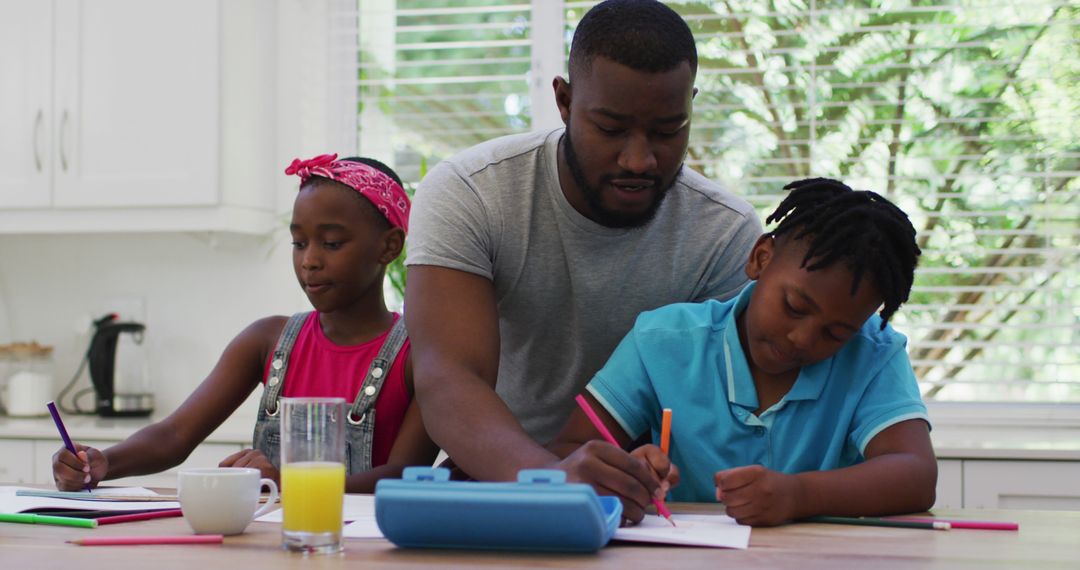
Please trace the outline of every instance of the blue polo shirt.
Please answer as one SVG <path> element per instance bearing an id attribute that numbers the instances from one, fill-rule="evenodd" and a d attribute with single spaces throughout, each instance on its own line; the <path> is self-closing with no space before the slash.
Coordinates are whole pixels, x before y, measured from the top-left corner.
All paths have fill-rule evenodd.
<path id="1" fill-rule="evenodd" d="M 676 304 L 643 313 L 604 366 L 586 388 L 610 412 L 630 437 L 635 439 L 650 429 L 654 441 L 658 441 L 662 408 L 673 409 L 670 456 L 681 471 L 681 483 L 671 491 L 671 501 L 715 502 L 714 472 L 755 463 L 785 473 L 836 469 L 861 462 L 868 442 L 882 430 L 898 422 L 916 418 L 929 422 L 905 348 L 907 338 L 889 327 L 880 331 L 880 318 L 874 314 L 834 357 L 802 368 L 789 393 L 758 417 L 752 413 L 759 407 L 756 391 L 738 335 L 735 317 L 745 309 L 756 283 L 751 282 L 735 299 Z"/>

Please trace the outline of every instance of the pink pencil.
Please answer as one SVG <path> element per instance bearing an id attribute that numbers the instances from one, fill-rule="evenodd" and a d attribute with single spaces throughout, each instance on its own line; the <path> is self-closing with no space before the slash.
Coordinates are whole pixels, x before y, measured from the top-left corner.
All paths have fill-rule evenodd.
<path id="1" fill-rule="evenodd" d="M 100 517 L 96 519 L 99 525 L 128 522 L 147 520 L 158 518 L 173 517 L 182 516 L 182 509 L 167 509 L 163 510 L 140 513 L 123 514 Z"/>
<path id="2" fill-rule="evenodd" d="M 1001 530 L 1012 531 L 1020 530 L 1018 523 L 1010 522 L 984 521 L 956 520 L 931 518 L 894 518 L 890 520 L 899 520 L 915 522 L 926 522 L 930 523 L 937 522 L 945 522 L 950 524 L 953 529 Z"/>
<path id="3" fill-rule="evenodd" d="M 576 401 L 590 421 L 608 443 L 620 447 L 617 441 L 613 436 L 582 395 L 578 394 L 575 398 Z M 663 501 L 653 498 L 652 501 L 660 515 L 666 518 L 672 526 L 676 526 L 669 511 Z"/>
<path id="4" fill-rule="evenodd" d="M 152 545 L 175 544 L 219 544 L 223 542 L 223 535 L 217 534 L 209 534 L 207 535 L 185 535 L 163 536 L 118 536 L 85 538 L 68 541 L 73 544 L 87 546 L 130 545 Z"/>

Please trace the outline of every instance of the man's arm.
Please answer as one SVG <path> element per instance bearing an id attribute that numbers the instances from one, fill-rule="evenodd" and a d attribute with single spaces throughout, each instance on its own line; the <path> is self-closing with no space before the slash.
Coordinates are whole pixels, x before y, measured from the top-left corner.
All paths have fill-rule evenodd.
<path id="1" fill-rule="evenodd" d="M 434 266 L 414 265 L 410 267 L 405 297 L 405 316 L 412 343 L 416 395 L 426 428 L 434 441 L 470 476 L 484 480 L 514 480 L 519 469 L 545 467 L 557 462 L 558 458 L 533 441 L 494 390 L 499 362 L 499 339 L 498 318 L 493 285 L 489 279 L 462 271 Z"/>
<path id="2" fill-rule="evenodd" d="M 488 279 L 457 270 L 413 264 L 410 269 L 405 298 L 406 324 L 411 337 L 416 397 L 429 435 L 470 476 L 483 480 L 515 480 L 518 470 L 532 468 L 552 468 L 565 470 L 568 480 L 592 484 L 600 493 L 618 496 L 624 504 L 624 517 L 638 522 L 654 494 L 660 494 L 661 482 L 645 460 L 602 442 L 589 442 L 561 460 L 530 437 L 494 390 L 498 370 L 499 340 L 497 311 L 492 284 Z"/>

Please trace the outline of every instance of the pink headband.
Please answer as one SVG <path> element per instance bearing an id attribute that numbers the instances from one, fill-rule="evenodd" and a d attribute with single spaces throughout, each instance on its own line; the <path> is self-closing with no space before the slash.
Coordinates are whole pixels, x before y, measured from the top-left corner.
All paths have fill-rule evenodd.
<path id="1" fill-rule="evenodd" d="M 403 188 L 387 174 L 378 169 L 363 163 L 346 160 L 337 160 L 337 154 L 325 154 L 306 160 L 295 159 L 285 170 L 286 175 L 298 175 L 301 179 L 301 186 L 313 176 L 318 176 L 339 182 L 356 190 L 371 202 L 394 227 L 401 227 L 407 234 L 410 205 L 409 199 Z"/>

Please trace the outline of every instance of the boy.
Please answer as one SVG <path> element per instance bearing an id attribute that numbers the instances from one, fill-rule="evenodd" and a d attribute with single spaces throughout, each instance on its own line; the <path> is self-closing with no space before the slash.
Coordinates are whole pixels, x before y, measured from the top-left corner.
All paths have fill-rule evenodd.
<path id="1" fill-rule="evenodd" d="M 585 394 L 621 445 L 627 445 L 649 429 L 656 441 L 663 407 L 673 409 L 671 461 L 650 444 L 632 452 L 665 479 L 665 489 L 680 480 L 671 462 L 681 466 L 683 484 L 670 494 L 676 501 L 722 500 L 729 514 L 743 524 L 772 525 L 815 515 L 879 515 L 926 510 L 934 503 L 936 464 L 929 438 L 928 419 L 905 349 L 906 339 L 886 324 L 889 318 L 908 297 L 919 252 L 912 224 L 901 210 L 874 192 L 856 192 L 836 180 L 810 179 L 788 185 L 793 191 L 766 221 L 779 227 L 757 239 L 745 268 L 752 282 L 732 301 L 672 305 L 642 314 L 609 360 L 588 385 Z M 574 412 L 551 448 L 564 453 L 597 436 L 581 411 Z"/>

